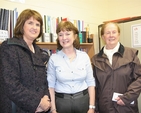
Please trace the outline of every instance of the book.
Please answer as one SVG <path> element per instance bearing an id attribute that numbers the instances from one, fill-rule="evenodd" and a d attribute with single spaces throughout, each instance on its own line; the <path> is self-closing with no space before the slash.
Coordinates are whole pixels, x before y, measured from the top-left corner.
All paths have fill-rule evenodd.
<path id="1" fill-rule="evenodd" d="M 13 11 L 13 27 L 14 29 L 17 21 L 18 15 L 17 9 L 16 7 Z"/>
<path id="2" fill-rule="evenodd" d="M 52 25 L 52 32 L 51 30 L 52 36 L 52 42 L 56 42 L 57 36 L 56 31 L 57 27 L 56 18 L 54 17 L 52 17 L 52 22 L 51 27 Z"/>
<path id="3" fill-rule="evenodd" d="M 50 33 L 43 33 L 42 41 L 45 42 L 51 42 Z"/>
<path id="4" fill-rule="evenodd" d="M 43 20 L 44 24 L 44 32 L 47 33 L 47 27 L 46 22 L 47 24 L 46 19 L 46 15 L 43 16 L 44 22 Z"/>
<path id="5" fill-rule="evenodd" d="M 80 20 L 77 20 L 77 27 L 79 32 L 81 32 L 81 28 L 79 27 L 81 26 L 80 23 L 81 25 Z"/>
<path id="6" fill-rule="evenodd" d="M 5 9 L 4 12 L 3 21 L 2 25 L 3 23 L 2 28 L 4 30 L 8 30 L 8 26 L 9 18 L 9 10 Z"/>
<path id="7" fill-rule="evenodd" d="M 55 33 L 53 33 L 52 42 L 56 42 L 57 38 L 57 34 Z"/>
<path id="8" fill-rule="evenodd" d="M 80 32 L 79 32 L 79 39 L 80 43 L 83 43 L 82 39 L 83 41 L 82 37 L 82 33 Z"/>
<path id="9" fill-rule="evenodd" d="M 82 43 L 86 43 L 86 31 L 81 31 L 82 35 Z"/>
<path id="10" fill-rule="evenodd" d="M 49 16 L 48 15 L 46 19 L 47 19 L 46 23 L 47 21 L 47 33 L 51 33 L 51 17 Z"/>
<path id="11" fill-rule="evenodd" d="M 68 21 L 68 18 L 62 18 L 62 21 Z"/>
<path id="12" fill-rule="evenodd" d="M 73 20 L 74 22 L 73 23 L 76 28 L 78 28 L 78 26 L 77 22 L 78 24 L 77 20 Z"/>
<path id="13" fill-rule="evenodd" d="M 4 18 L 3 20 L 4 16 L 5 9 L 1 8 L 0 13 L 0 30 L 2 30 L 3 22 Z"/>
<path id="14" fill-rule="evenodd" d="M 13 21 L 14 17 L 13 19 L 14 15 L 14 14 L 13 10 L 10 10 L 10 37 L 13 37 L 14 27 L 14 19 Z"/>

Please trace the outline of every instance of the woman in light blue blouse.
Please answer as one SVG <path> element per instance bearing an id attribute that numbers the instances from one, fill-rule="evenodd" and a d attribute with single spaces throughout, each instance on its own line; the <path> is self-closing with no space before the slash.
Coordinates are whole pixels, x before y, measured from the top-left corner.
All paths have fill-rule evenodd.
<path id="1" fill-rule="evenodd" d="M 57 46 L 59 50 L 59 51 L 51 56 L 49 61 L 48 64 L 47 78 L 49 85 L 49 89 L 51 97 L 51 112 L 54 113 L 94 113 L 95 105 L 95 80 L 93 76 L 93 73 L 91 64 L 90 59 L 86 52 L 85 52 L 78 50 L 80 45 L 79 40 L 78 34 L 78 30 L 71 22 L 67 21 L 63 21 L 58 24 L 56 32 L 58 36 L 57 41 Z"/>

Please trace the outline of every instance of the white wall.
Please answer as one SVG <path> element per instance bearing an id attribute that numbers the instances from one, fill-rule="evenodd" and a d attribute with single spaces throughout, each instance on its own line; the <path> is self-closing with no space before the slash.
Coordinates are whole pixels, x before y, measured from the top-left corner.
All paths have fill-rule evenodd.
<path id="1" fill-rule="evenodd" d="M 109 1 L 111 6 L 109 7 L 108 20 L 115 19 L 123 18 L 126 17 L 141 16 L 141 0 L 107 0 L 107 4 Z"/>

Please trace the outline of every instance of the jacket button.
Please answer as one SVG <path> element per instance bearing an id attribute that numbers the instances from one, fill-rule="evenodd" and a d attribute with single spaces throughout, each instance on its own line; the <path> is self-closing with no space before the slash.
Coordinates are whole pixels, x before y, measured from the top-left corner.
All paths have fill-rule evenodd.
<path id="1" fill-rule="evenodd" d="M 36 70 L 36 66 L 32 67 L 35 69 L 33 70 Z"/>

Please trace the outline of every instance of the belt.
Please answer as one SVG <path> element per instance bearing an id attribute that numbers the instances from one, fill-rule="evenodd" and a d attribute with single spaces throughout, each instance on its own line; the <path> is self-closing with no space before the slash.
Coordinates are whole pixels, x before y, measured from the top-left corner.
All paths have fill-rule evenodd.
<path id="1" fill-rule="evenodd" d="M 78 92 L 74 94 L 73 94 L 59 93 L 55 92 L 55 96 L 61 98 L 67 99 L 74 98 L 80 98 L 87 94 L 88 93 L 88 89 L 85 89 L 85 90 Z"/>

